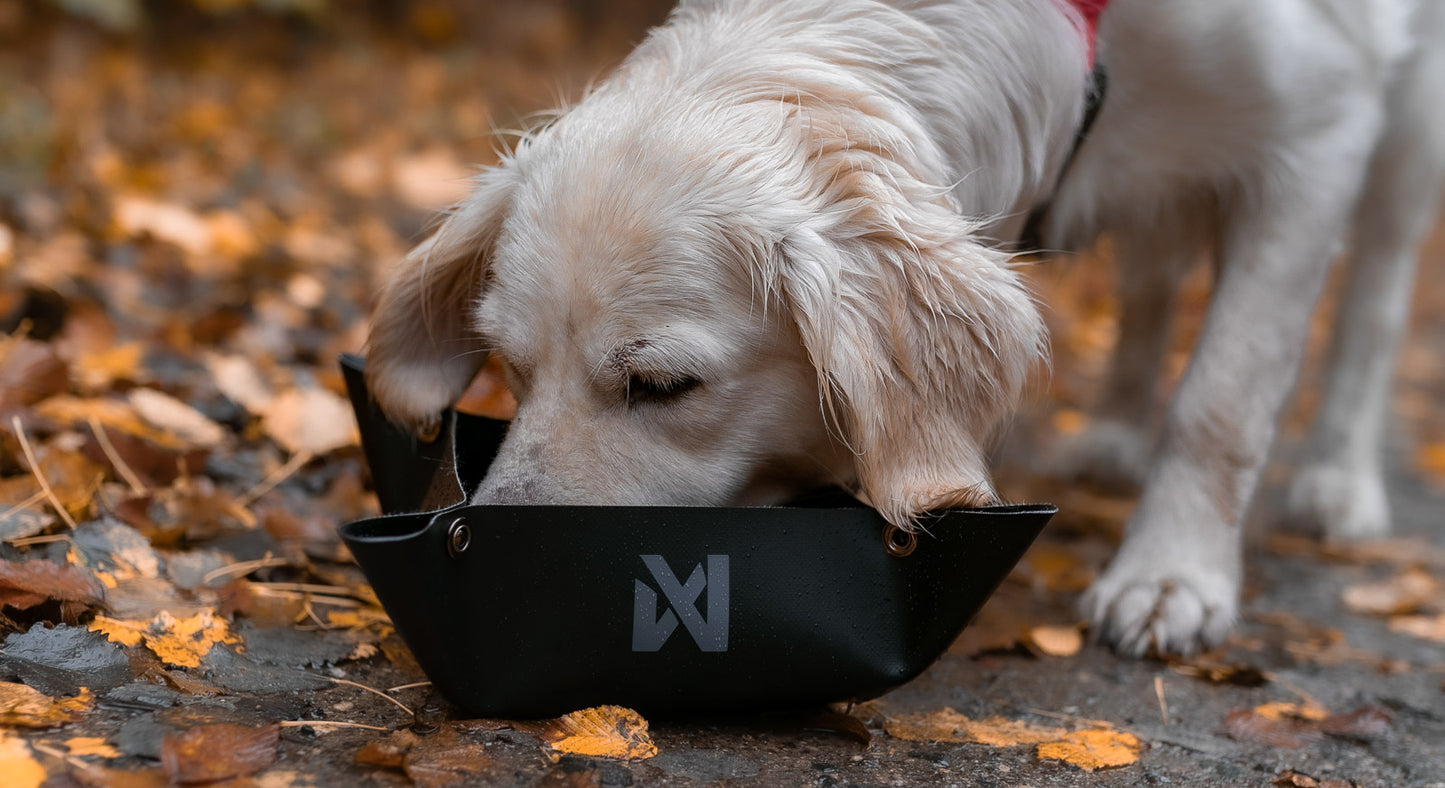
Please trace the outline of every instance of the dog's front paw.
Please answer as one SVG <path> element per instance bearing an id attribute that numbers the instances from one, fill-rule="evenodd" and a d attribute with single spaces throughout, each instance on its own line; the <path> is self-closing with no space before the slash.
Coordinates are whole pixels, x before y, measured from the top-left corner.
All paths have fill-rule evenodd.
<path id="1" fill-rule="evenodd" d="M 1296 474 L 1289 491 L 1286 514 L 1289 523 L 1322 533 L 1326 537 L 1333 540 L 1354 540 L 1383 537 L 1390 531 L 1390 512 L 1383 477 L 1379 471 L 1355 469 L 1324 464 L 1306 466 Z"/>
<path id="2" fill-rule="evenodd" d="M 1138 489 L 1146 476 L 1152 448 L 1152 440 L 1146 430 L 1135 425 L 1114 420 L 1102 420 L 1089 424 L 1082 432 L 1060 438 L 1050 462 L 1052 474 L 1060 478 L 1077 480 L 1109 490 L 1131 492 Z"/>
<path id="3" fill-rule="evenodd" d="M 1124 655 L 1138 657 L 1150 652 L 1185 656 L 1223 643 L 1237 616 L 1239 588 L 1237 579 L 1229 572 L 1212 570 L 1208 567 L 1121 554 L 1104 574 L 1096 580 L 1081 600 L 1081 612 L 1092 624 L 1095 637 Z"/>

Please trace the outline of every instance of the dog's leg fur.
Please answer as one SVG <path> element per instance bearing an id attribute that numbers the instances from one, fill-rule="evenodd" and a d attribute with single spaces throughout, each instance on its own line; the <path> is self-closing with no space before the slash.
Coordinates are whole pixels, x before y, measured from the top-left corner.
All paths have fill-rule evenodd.
<path id="1" fill-rule="evenodd" d="M 1287 517 L 1293 522 L 1320 530 L 1331 539 L 1378 537 L 1389 531 L 1390 521 L 1382 464 L 1392 378 L 1397 352 L 1409 317 L 1411 289 L 1420 245 L 1439 213 L 1441 184 L 1445 179 L 1445 113 L 1436 94 L 1445 80 L 1445 51 L 1437 45 L 1416 53 L 1404 66 L 1389 98 L 1389 125 L 1372 161 L 1367 184 L 1355 217 L 1354 253 L 1336 326 L 1324 398 L 1306 446 L 1306 456 L 1290 490 Z M 1422 7 L 1421 22 L 1434 34 L 1423 37 L 1426 43 L 1445 39 L 1445 8 L 1437 3 Z"/>
<path id="2" fill-rule="evenodd" d="M 1381 125 L 1383 86 L 1404 31 L 1403 17 L 1372 16 L 1398 6 L 1381 2 L 1358 7 L 1346 21 L 1296 5 L 1231 2 L 1200 4 L 1174 0 L 1115 0 L 1101 27 L 1101 49 L 1111 70 L 1110 97 L 1060 190 L 1044 241 L 1066 248 L 1086 243 L 1105 228 L 1129 235 L 1160 233 L 1159 216 L 1204 195 L 1217 201 L 1218 212 L 1198 219 L 1218 222 L 1219 275 L 1206 323 L 1187 372 L 1166 414 L 1157 453 L 1118 555 L 1081 601 L 1099 636 L 1125 653 L 1190 652 L 1222 642 L 1236 616 L 1241 580 L 1241 523 L 1303 353 L 1310 317 L 1356 198 Z M 1171 118 L 1169 130 L 1149 128 L 1150 117 Z"/>

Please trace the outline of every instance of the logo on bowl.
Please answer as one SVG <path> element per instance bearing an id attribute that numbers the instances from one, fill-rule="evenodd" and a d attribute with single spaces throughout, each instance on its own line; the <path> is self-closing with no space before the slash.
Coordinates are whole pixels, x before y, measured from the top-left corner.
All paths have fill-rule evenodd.
<path id="1" fill-rule="evenodd" d="M 669 640 L 680 622 L 702 652 L 726 652 L 728 647 L 729 605 L 729 557 L 725 555 L 707 555 L 705 571 L 701 563 L 695 565 L 684 584 L 661 555 L 642 555 L 641 558 L 657 588 L 640 579 L 634 579 L 633 652 L 657 652 Z M 699 608 L 698 600 L 706 590 L 705 617 Z M 667 602 L 660 615 L 658 610 L 659 592 Z"/>

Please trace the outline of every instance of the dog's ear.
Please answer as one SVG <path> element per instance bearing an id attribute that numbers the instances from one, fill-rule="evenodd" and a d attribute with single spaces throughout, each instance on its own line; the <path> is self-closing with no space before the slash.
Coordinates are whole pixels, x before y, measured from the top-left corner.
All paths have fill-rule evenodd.
<path id="1" fill-rule="evenodd" d="M 481 292 L 497 237 L 510 206 L 516 180 L 512 169 L 505 165 L 489 169 L 477 177 L 474 192 L 457 205 L 431 237 L 417 246 L 397 265 L 381 292 L 372 319 L 367 344 L 366 377 L 370 391 L 386 415 L 394 421 L 424 434 L 435 424 L 441 412 L 458 398 L 486 358 L 486 348 L 473 327 L 474 307 Z"/>
<path id="2" fill-rule="evenodd" d="M 973 241 L 972 227 L 943 204 L 899 205 L 896 190 L 891 196 L 858 201 L 832 221 L 793 231 L 780 248 L 779 291 L 791 312 L 818 373 L 828 413 L 855 454 L 859 491 L 891 523 L 910 528 L 918 514 L 931 509 L 988 504 L 996 500 L 986 465 L 988 443 L 1016 406 L 1030 369 L 1044 356 L 1044 329 L 1038 310 L 1004 254 Z"/>

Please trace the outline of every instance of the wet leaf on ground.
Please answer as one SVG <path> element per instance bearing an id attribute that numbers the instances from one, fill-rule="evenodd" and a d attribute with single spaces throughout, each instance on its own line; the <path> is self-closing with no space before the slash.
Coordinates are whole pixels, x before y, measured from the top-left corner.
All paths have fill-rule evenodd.
<path id="1" fill-rule="evenodd" d="M 124 651 L 99 634 L 80 627 L 64 625 L 49 627 L 43 624 L 34 624 L 27 632 L 8 635 L 0 649 L 0 672 L 18 676 L 26 683 L 48 694 L 68 696 L 77 695 L 85 686 L 98 692 L 110 689 L 131 680 L 130 662 Z"/>
<path id="2" fill-rule="evenodd" d="M 161 760 L 166 773 L 173 782 L 181 784 L 198 784 L 249 775 L 264 769 L 274 763 L 278 754 L 279 726 L 251 727 L 222 723 L 203 726 L 175 734 L 167 734 L 162 742 Z"/>

